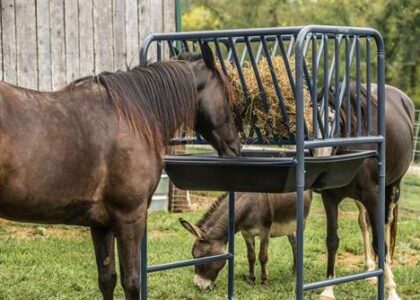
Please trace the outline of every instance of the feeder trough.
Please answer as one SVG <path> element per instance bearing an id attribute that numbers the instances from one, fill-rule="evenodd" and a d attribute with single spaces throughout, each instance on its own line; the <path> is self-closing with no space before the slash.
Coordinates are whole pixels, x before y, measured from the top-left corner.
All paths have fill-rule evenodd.
<path id="1" fill-rule="evenodd" d="M 166 171 L 170 178 L 178 188 L 192 190 L 234 191 L 247 192 L 264 192 L 269 193 L 292 192 L 296 190 L 296 161 L 294 152 L 289 152 L 270 150 L 243 150 L 239 158 L 219 158 L 215 152 L 196 155 L 165 156 L 165 165 Z M 311 157 L 308 152 L 305 161 L 305 189 L 313 189 L 318 190 L 336 188 L 348 185 L 355 175 L 365 158 L 376 156 L 376 151 L 356 151 L 325 157 Z"/>

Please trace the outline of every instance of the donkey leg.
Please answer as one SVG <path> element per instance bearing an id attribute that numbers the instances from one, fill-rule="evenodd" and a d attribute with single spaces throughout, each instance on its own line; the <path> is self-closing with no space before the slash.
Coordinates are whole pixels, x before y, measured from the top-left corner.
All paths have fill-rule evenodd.
<path id="1" fill-rule="evenodd" d="M 337 199 L 333 196 L 327 191 L 322 193 L 322 198 L 327 218 L 327 235 L 326 242 L 328 255 L 327 266 L 327 278 L 335 278 L 335 265 L 336 253 L 339 246 L 339 238 L 337 233 L 338 211 L 338 205 L 341 199 Z M 320 296 L 320 300 L 334 300 L 335 298 L 333 288 L 335 286 L 327 286 L 323 291 Z"/>
<path id="2" fill-rule="evenodd" d="M 293 264 L 292 271 L 295 272 L 296 270 L 296 258 L 297 254 L 296 237 L 296 233 L 294 232 L 293 234 L 287 235 L 288 239 L 292 249 L 293 260 Z"/>
<path id="3" fill-rule="evenodd" d="M 120 264 L 121 274 L 121 281 L 124 291 L 126 300 L 140 300 L 140 253 L 141 245 L 140 245 L 144 232 L 146 221 L 146 209 L 144 213 L 131 215 L 130 217 L 122 218 L 120 222 L 118 222 L 116 233 Z"/>
<path id="4" fill-rule="evenodd" d="M 247 282 L 251 284 L 254 283 L 256 278 L 255 273 L 255 263 L 256 259 L 255 248 L 255 237 L 246 233 L 242 232 L 242 235 L 245 241 L 247 249 L 247 255 L 249 266 L 249 273 L 246 279 Z"/>
<path id="5" fill-rule="evenodd" d="M 365 261 L 364 260 L 366 270 L 370 271 L 375 269 L 376 264 L 375 263 L 375 255 L 372 248 L 369 234 L 369 230 L 370 226 L 367 219 L 367 213 L 364 207 L 359 201 L 355 200 L 355 203 L 359 211 L 358 222 L 362 233 L 364 249 L 364 253 Z M 370 283 L 375 284 L 377 283 L 377 277 L 373 277 L 367 279 Z"/>
<path id="6" fill-rule="evenodd" d="M 265 285 L 266 284 L 268 283 L 268 268 L 267 270 L 268 254 L 269 234 L 269 230 L 263 230 L 260 240 L 260 244 L 259 259 L 261 266 L 261 284 Z"/>
<path id="7" fill-rule="evenodd" d="M 91 234 L 93 242 L 96 257 L 96 261 L 98 270 L 98 281 L 101 292 L 104 300 L 113 300 L 113 294 L 116 284 L 117 279 L 117 275 L 115 271 L 115 267 L 114 244 L 115 243 L 114 234 L 109 229 L 101 228 L 97 228 L 91 227 Z"/>

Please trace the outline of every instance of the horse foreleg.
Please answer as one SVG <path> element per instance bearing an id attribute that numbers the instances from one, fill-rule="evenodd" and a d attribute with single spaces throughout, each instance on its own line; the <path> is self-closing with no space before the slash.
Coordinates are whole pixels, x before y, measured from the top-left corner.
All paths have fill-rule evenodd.
<path id="1" fill-rule="evenodd" d="M 362 204 L 359 201 L 355 200 L 355 203 L 359 211 L 358 222 L 362 233 L 364 249 L 365 267 L 367 271 L 375 270 L 375 256 L 372 248 L 369 234 L 369 230 L 370 226 L 367 219 L 367 215 L 366 210 Z M 366 279 L 372 283 L 377 283 L 377 278 L 375 277 Z"/>
<path id="2" fill-rule="evenodd" d="M 338 208 L 339 200 L 329 195 L 327 191 L 322 194 L 322 198 L 327 218 L 327 235 L 326 242 L 328 255 L 327 268 L 327 278 L 335 278 L 335 265 L 336 253 L 339 246 L 339 238 L 337 233 L 338 219 Z M 325 300 L 330 300 L 335 299 L 333 288 L 333 286 L 327 286 L 320 295 L 320 299 Z"/>
<path id="3" fill-rule="evenodd" d="M 401 300 L 396 291 L 396 284 L 394 280 L 393 274 L 391 270 L 391 264 L 392 260 L 391 255 L 392 251 L 391 250 L 391 225 L 394 220 L 394 209 L 396 209 L 396 203 L 390 203 L 388 210 L 389 211 L 388 216 L 387 222 L 385 226 L 385 236 L 387 248 L 385 267 L 385 284 L 388 291 L 388 300 Z"/>
<path id="4" fill-rule="evenodd" d="M 116 233 L 121 273 L 121 283 L 124 290 L 126 300 L 140 300 L 140 245 L 144 232 L 146 222 L 146 210 L 144 210 L 145 213 L 139 214 L 134 214 L 127 217 L 121 217 L 121 221 L 118 221 Z"/>
<path id="5" fill-rule="evenodd" d="M 256 278 L 255 273 L 255 263 L 256 259 L 255 248 L 255 237 L 251 235 L 245 234 L 247 233 L 242 232 L 242 235 L 245 241 L 247 249 L 247 255 L 249 266 L 249 273 L 246 279 L 247 283 L 254 283 Z"/>
<path id="6" fill-rule="evenodd" d="M 267 229 L 263 229 L 262 232 L 260 239 L 260 240 L 259 261 L 261 265 L 261 284 L 265 285 L 268 281 L 268 268 L 267 270 L 268 254 L 269 234 L 269 230 Z"/>
<path id="7" fill-rule="evenodd" d="M 96 257 L 96 261 L 98 270 L 98 283 L 104 300 L 113 300 L 113 294 L 116 284 L 117 279 L 117 275 L 115 271 L 115 265 L 114 246 L 115 242 L 114 235 L 110 230 L 103 228 L 97 228 L 91 227 L 91 234 L 93 242 Z"/>

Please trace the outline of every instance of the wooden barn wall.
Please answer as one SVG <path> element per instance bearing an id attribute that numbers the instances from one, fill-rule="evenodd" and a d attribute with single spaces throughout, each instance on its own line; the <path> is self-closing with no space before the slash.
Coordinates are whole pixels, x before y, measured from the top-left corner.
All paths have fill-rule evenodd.
<path id="1" fill-rule="evenodd" d="M 50 90 L 58 88 L 71 81 L 82 76 L 96 74 L 103 71 L 114 71 L 139 64 L 139 46 L 142 40 L 149 34 L 153 32 L 168 32 L 175 31 L 175 0 L 1 0 L 0 27 L 0 79 L 4 81 L 24 87 L 42 90 Z"/>

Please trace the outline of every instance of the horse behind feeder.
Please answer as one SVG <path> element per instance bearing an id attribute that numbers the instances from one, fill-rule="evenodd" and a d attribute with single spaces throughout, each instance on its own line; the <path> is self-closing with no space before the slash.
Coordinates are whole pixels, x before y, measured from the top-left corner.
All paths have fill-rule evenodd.
<path id="1" fill-rule="evenodd" d="M 237 193 L 235 200 L 235 232 L 241 231 L 246 244 L 249 267 L 248 282 L 252 283 L 256 280 L 255 271 L 255 236 L 260 238 L 259 260 L 261 265 L 261 283 L 266 285 L 268 278 L 267 264 L 268 258 L 268 245 L 270 237 L 278 237 L 287 235 L 292 248 L 293 256 L 293 270 L 295 269 L 296 257 L 296 240 L 295 236 L 296 224 L 295 220 L 296 212 L 296 193 L 273 194 L 261 193 Z M 211 206 L 198 223 L 194 225 L 185 220 L 180 219 L 182 226 L 196 237 L 192 252 L 194 258 L 223 254 L 227 243 L 228 235 L 228 204 L 227 197 L 221 197 Z M 212 286 L 220 271 L 225 266 L 225 261 L 221 261 L 195 266 L 194 284 L 202 289 L 207 289 Z M 304 198 L 305 220 L 309 212 L 312 198 L 312 191 L 305 191 Z"/>
<path id="2" fill-rule="evenodd" d="M 404 93 L 393 86 L 385 85 L 385 117 L 386 153 L 385 224 L 386 259 L 384 271 L 385 277 L 385 284 L 388 291 L 388 300 L 400 300 L 396 290 L 396 284 L 394 280 L 390 265 L 395 244 L 396 234 L 398 202 L 400 195 L 400 184 L 402 178 L 408 170 L 412 158 L 414 106 L 412 100 Z M 378 190 L 377 175 L 378 165 L 377 160 L 373 158 L 365 160 L 350 184 L 344 187 L 330 190 L 323 190 L 321 193 L 327 217 L 327 237 L 326 241 L 328 254 L 327 278 L 335 277 L 335 256 L 340 242 L 337 233 L 338 211 L 338 205 L 345 198 L 351 198 L 355 200 L 359 210 L 359 224 L 362 231 L 365 250 L 365 264 L 369 271 L 375 267 L 372 256 L 372 249 L 377 253 L 377 233 L 376 226 L 378 219 Z M 377 86 L 372 83 L 372 108 L 370 118 L 372 127 L 371 134 L 377 134 L 377 116 L 376 112 L 377 104 Z M 355 114 L 356 110 L 356 86 L 351 84 L 349 104 L 353 114 L 350 125 L 353 133 L 356 121 Z M 361 93 L 362 117 L 367 115 L 366 86 L 362 85 Z M 344 146 L 337 149 L 338 151 L 369 149 L 376 150 L 376 145 L 368 145 L 366 146 Z M 333 287 L 329 286 L 321 293 L 321 299 L 335 300 Z M 341 136 L 346 136 L 344 120 L 345 120 L 346 103 L 344 102 L 340 112 L 342 121 L 341 128 Z M 371 249 L 368 230 L 371 225 L 372 229 L 373 243 Z M 334 108 L 334 94 L 330 91 L 330 107 Z M 367 129 L 364 121 L 361 130 L 362 135 L 366 135 Z"/>

